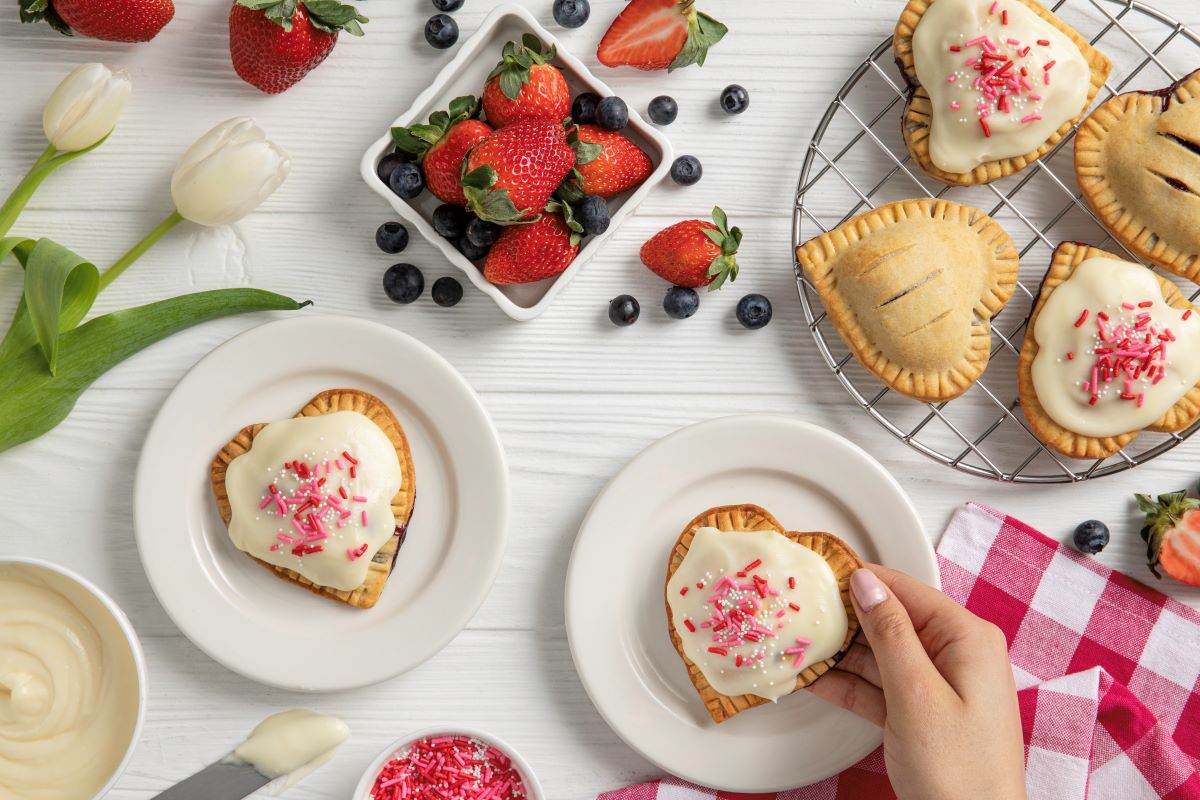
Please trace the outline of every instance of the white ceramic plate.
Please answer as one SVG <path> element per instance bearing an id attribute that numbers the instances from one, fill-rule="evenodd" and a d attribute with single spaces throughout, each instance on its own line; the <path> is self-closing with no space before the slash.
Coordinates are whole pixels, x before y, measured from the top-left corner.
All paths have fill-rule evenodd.
<path id="1" fill-rule="evenodd" d="M 514 320 L 525 321 L 537 317 L 653 189 L 668 175 L 673 157 L 669 140 L 631 107 L 629 125 L 622 131 L 646 151 L 655 166 L 651 175 L 641 186 L 610 201 L 611 225 L 604 234 L 587 238 L 574 261 L 564 272 L 546 281 L 514 286 L 496 286 L 485 280 L 479 267 L 468 260 L 449 241 L 435 234 L 430 219 L 440 201 L 426 191 L 412 201 L 405 201 L 393 193 L 377 176 L 376 165 L 393 147 L 389 130 L 370 146 L 361 162 L 362 179 L 429 241 L 477 287 L 495 301 Z M 393 123 L 392 128 L 426 121 L 430 112 L 447 107 L 450 99 L 467 94 L 478 97 L 506 42 L 519 41 L 523 33 L 535 33 L 545 44 L 557 46 L 557 57 L 553 63 L 563 71 L 574 93 L 592 91 L 603 97 L 616 94 L 579 60 L 564 50 L 560 42 L 523 7 L 507 4 L 495 8 L 472 37 L 460 45 L 453 59 L 444 67 L 429 87 L 417 97 L 412 106 Z"/>
<path id="2" fill-rule="evenodd" d="M 135 489 L 136 537 L 143 565 L 160 602 L 184 634 L 219 663 L 258 682 L 295 690 L 330 691 L 366 686 L 405 672 L 435 654 L 463 628 L 487 595 L 501 560 L 509 516 L 508 474 L 499 437 L 473 390 L 450 364 L 417 340 L 383 325 L 345 317 L 304 315 L 266 324 L 233 338 L 202 359 L 174 388 L 151 426 L 139 461 Z M 397 415 L 409 440 L 416 472 L 417 497 L 406 539 L 379 604 L 368 610 L 354 609 L 307 592 L 271 574 L 233 546 L 213 501 L 208 471 L 215 453 L 245 424 L 289 418 L 314 394 L 335 387 L 359 388 L 379 396 Z"/>
<path id="3" fill-rule="evenodd" d="M 577 671 L 594 704 L 610 725 L 632 748 L 665 770 L 687 780 L 726 791 L 773 792 L 813 783 L 845 769 L 880 745 L 881 730 L 804 692 L 796 693 L 771 706 L 756 708 L 719 725 L 712 723 L 669 640 L 663 590 L 668 552 L 685 525 L 705 508 L 750 502 L 764 507 L 791 530 L 827 530 L 844 539 L 865 560 L 882 563 L 937 586 L 936 560 L 913 506 L 895 479 L 866 453 L 840 436 L 810 424 L 777 416 L 733 416 L 695 425 L 662 439 L 634 458 L 603 490 L 585 518 L 569 563 L 566 588 L 566 627 Z"/>

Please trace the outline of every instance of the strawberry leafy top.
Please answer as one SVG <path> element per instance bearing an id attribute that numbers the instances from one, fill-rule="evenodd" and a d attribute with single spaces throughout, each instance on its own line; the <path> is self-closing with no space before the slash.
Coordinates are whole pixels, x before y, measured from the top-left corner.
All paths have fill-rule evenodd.
<path id="1" fill-rule="evenodd" d="M 703 66 L 707 55 L 708 49 L 720 42 L 728 31 L 727 26 L 707 15 L 696 10 L 690 0 L 685 1 L 691 6 L 687 9 L 688 21 L 688 36 L 681 50 L 668 67 L 668 72 L 694 64 Z"/>
<path id="2" fill-rule="evenodd" d="M 735 256 L 742 240 L 742 231 L 737 227 L 730 228 L 726 214 L 719 206 L 713 206 L 712 217 L 717 229 L 715 230 L 704 228 L 703 233 L 721 249 L 721 253 L 710 263 L 706 275 L 712 279 L 708 286 L 708 291 L 714 291 L 720 288 L 727 280 L 731 282 L 737 279 L 739 268 Z"/>
<path id="3" fill-rule="evenodd" d="M 435 145 L 440 141 L 455 124 L 476 117 L 480 109 L 479 101 L 473 96 L 468 95 L 455 98 L 449 103 L 448 111 L 439 110 L 431 113 L 426 124 L 419 123 L 406 127 L 395 127 L 391 129 L 392 138 L 398 149 L 420 159 Z"/>
<path id="4" fill-rule="evenodd" d="M 516 100 L 524 86 L 530 84 L 532 68 L 536 65 L 543 65 L 554 59 L 556 54 L 556 48 L 552 45 L 548 50 L 544 50 L 544 45 L 538 37 L 527 32 L 522 38 L 521 46 L 511 41 L 505 44 L 502 51 L 502 59 L 488 75 L 488 80 L 498 76 L 501 92 L 511 100 Z"/>
<path id="5" fill-rule="evenodd" d="M 287 32 L 291 32 L 297 7 L 302 5 L 306 12 L 310 24 L 318 30 L 328 33 L 343 31 L 355 36 L 363 36 L 361 24 L 370 21 L 353 7 L 337 0 L 237 0 L 238 5 L 254 10 L 262 11 L 266 18 L 279 25 Z"/>
<path id="6" fill-rule="evenodd" d="M 1139 510 L 1146 514 L 1146 523 L 1139 533 L 1147 545 L 1147 562 L 1151 571 L 1157 578 L 1161 578 L 1158 568 L 1162 543 L 1168 531 L 1180 524 L 1184 514 L 1191 509 L 1200 508 L 1200 500 L 1186 497 L 1186 491 L 1180 491 L 1159 495 L 1156 500 L 1145 494 L 1135 494 L 1136 502 Z"/>
<path id="7" fill-rule="evenodd" d="M 35 23 L 43 20 L 58 32 L 69 36 L 73 35 L 73 31 L 54 9 L 49 0 L 20 0 L 19 15 L 22 23 Z"/>

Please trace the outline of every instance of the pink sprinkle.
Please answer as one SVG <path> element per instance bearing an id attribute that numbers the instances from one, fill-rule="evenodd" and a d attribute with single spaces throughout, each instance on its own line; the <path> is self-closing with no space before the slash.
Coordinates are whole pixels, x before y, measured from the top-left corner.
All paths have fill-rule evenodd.
<path id="1" fill-rule="evenodd" d="M 364 496 L 360 495 L 356 495 L 351 498 L 353 501 L 363 503 L 368 502 L 368 498 Z"/>
<path id="2" fill-rule="evenodd" d="M 950 104 L 950 108 L 953 110 L 958 110 L 961 108 L 961 104 L 957 101 L 952 101 Z"/>
<path id="3" fill-rule="evenodd" d="M 269 495 L 263 499 L 259 506 L 259 510 L 265 509 L 267 505 L 271 504 L 273 497 Z"/>
<path id="4" fill-rule="evenodd" d="M 1027 124 L 1031 122 L 1037 121 L 1042 119 L 1041 115 L 1035 113 L 1027 115 L 1021 119 L 1022 124 Z"/>
<path id="5" fill-rule="evenodd" d="M 281 549 L 281 548 L 280 544 L 273 544 L 269 549 L 272 551 L 277 551 Z"/>
<path id="6" fill-rule="evenodd" d="M 957 79 L 957 76 L 952 74 L 947 77 L 947 82 L 950 83 L 955 83 Z"/>
<path id="7" fill-rule="evenodd" d="M 799 645 L 803 647 L 807 647 L 807 646 L 811 645 L 811 641 L 807 639 L 801 637 L 797 637 L 795 641 Z"/>
<path id="8" fill-rule="evenodd" d="M 1192 310 L 1190 309 L 1186 309 L 1182 316 L 1182 320 L 1187 320 L 1192 314 Z"/>
<path id="9" fill-rule="evenodd" d="M 994 1 L 991 5 L 989 12 L 989 15 L 994 15 L 998 8 L 999 4 L 998 0 L 994 0 Z"/>
<path id="10" fill-rule="evenodd" d="M 1133 310 L 1137 307 L 1133 304 L 1128 302 L 1123 302 L 1121 305 L 1122 308 L 1128 310 Z"/>
<path id="11" fill-rule="evenodd" d="M 782 609 L 775 614 L 776 618 L 781 618 L 785 616 L 786 614 L 786 610 Z"/>

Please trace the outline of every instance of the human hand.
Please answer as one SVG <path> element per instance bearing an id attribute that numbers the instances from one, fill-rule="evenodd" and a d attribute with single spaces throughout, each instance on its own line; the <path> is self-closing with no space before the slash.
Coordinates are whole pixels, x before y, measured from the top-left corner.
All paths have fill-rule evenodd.
<path id="1" fill-rule="evenodd" d="M 901 800 L 957 800 L 970 797 L 991 800 L 1025 800 L 1023 733 L 1005 637 L 995 625 L 980 619 L 938 591 L 902 573 L 872 564 L 851 576 L 851 595 L 868 644 L 855 643 L 838 665 L 809 687 L 810 692 L 884 727 L 884 758 L 891 784 Z"/>

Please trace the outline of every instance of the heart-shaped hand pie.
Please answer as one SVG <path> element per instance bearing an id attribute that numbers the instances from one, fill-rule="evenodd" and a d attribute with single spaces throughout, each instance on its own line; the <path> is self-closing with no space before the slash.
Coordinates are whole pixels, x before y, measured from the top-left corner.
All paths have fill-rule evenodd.
<path id="1" fill-rule="evenodd" d="M 902 126 L 904 139 L 913 158 L 929 176 L 948 184 L 959 186 L 989 183 L 1022 170 L 1061 141 L 1087 109 L 1110 72 L 1112 63 L 1073 29 L 1033 0 L 909 0 L 896 27 L 894 51 L 910 89 Z"/>
<path id="2" fill-rule="evenodd" d="M 925 199 L 894 202 L 855 218 L 797 248 L 797 258 L 823 302 L 830 320 L 862 365 L 895 390 L 919 400 L 936 403 L 957 397 L 968 389 L 987 367 L 990 347 L 989 320 L 1005 306 L 1016 285 L 1019 257 L 1011 239 L 1002 227 L 979 209 L 942 200 Z"/>
<path id="3" fill-rule="evenodd" d="M 1028 324 L 1018 366 L 1020 404 L 1032 431 L 1043 442 L 1069 457 L 1095 459 L 1111 456 L 1134 439 L 1142 430 L 1173 432 L 1183 430 L 1200 418 L 1200 314 L 1182 295 L 1176 286 L 1146 267 L 1084 244 L 1066 242 L 1057 247 Z"/>
<path id="4" fill-rule="evenodd" d="M 1085 200 L 1116 239 L 1132 253 L 1171 272 L 1194 281 L 1200 281 L 1200 89 L 1200 70 L 1160 92 L 1135 92 L 1118 95 L 1097 108 L 1080 127 L 1075 140 L 1075 171 Z"/>

